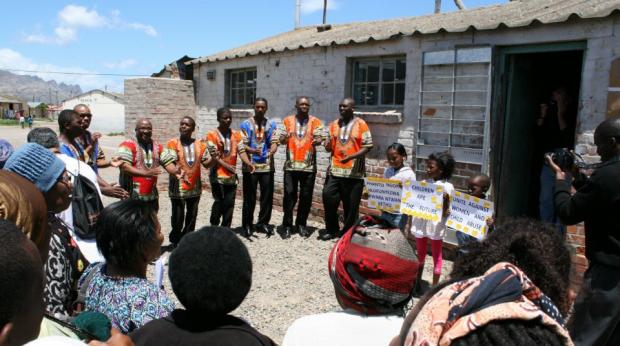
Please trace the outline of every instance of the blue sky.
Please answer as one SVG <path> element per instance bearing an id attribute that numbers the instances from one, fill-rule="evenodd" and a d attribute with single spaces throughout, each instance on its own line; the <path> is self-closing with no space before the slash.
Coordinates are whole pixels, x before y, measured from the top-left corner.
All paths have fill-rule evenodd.
<path id="1" fill-rule="evenodd" d="M 0 69 L 9 69 L 90 73 L 110 73 L 136 75 L 148 75 L 159 70 L 166 64 L 184 55 L 199 57 L 234 47 L 293 29 L 294 21 L 295 0 L 265 0 L 191 1 L 167 2 L 132 0 L 75 1 L 71 2 L 42 0 L 36 1 L 4 1 L 2 8 L 4 15 L 0 25 Z M 332 24 L 430 14 L 434 8 L 434 0 L 328 0 L 328 22 Z M 80 85 L 84 91 L 96 88 L 122 91 L 124 77 L 30 73 L 46 79 Z M 302 0 L 301 25 L 321 23 L 323 0 Z M 464 0 L 465 5 L 470 8 L 508 2 L 508 0 Z M 457 10 L 452 0 L 443 0 L 442 13 Z"/>

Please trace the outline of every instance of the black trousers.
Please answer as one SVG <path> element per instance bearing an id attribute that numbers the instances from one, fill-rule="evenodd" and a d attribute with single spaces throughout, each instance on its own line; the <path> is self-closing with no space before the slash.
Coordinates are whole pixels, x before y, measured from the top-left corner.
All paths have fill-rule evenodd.
<path id="1" fill-rule="evenodd" d="M 342 232 L 346 231 L 357 222 L 359 215 L 359 207 L 363 190 L 364 183 L 363 179 L 336 177 L 328 175 L 323 188 L 322 196 L 324 207 L 326 231 L 332 233 L 339 233 L 338 212 L 338 208 L 341 201 L 343 205 L 344 215 L 344 227 Z"/>
<path id="2" fill-rule="evenodd" d="M 211 212 L 210 221 L 210 225 L 215 226 L 230 227 L 232 222 L 237 186 L 236 184 L 232 185 L 228 184 L 221 184 L 215 181 L 211 181 L 211 190 L 214 201 Z"/>
<path id="3" fill-rule="evenodd" d="M 620 345 L 620 268 L 608 266 L 595 262 L 591 262 L 589 267 L 585 274 L 581 290 L 574 304 L 574 312 L 568 328 L 575 345 Z"/>
<path id="4" fill-rule="evenodd" d="M 284 188 L 283 207 L 284 213 L 282 225 L 286 226 L 293 226 L 293 213 L 298 197 L 298 188 L 299 190 L 299 203 L 295 225 L 299 225 L 306 226 L 307 221 L 311 206 L 316 173 L 310 172 L 306 172 L 284 171 Z"/>
<path id="5" fill-rule="evenodd" d="M 260 209 L 257 224 L 262 225 L 268 225 L 272 214 L 274 186 L 274 172 L 269 172 L 253 173 L 243 172 L 243 197 L 242 220 L 242 226 L 244 227 L 253 225 L 253 216 L 256 203 L 257 194 L 256 191 L 259 184 L 260 186 Z"/>
<path id="6" fill-rule="evenodd" d="M 182 199 L 178 198 L 171 198 L 172 211 L 171 212 L 171 222 L 172 230 L 169 236 L 170 243 L 178 244 L 182 237 L 190 232 L 194 231 L 196 223 L 199 202 L 200 200 L 200 196 Z"/>

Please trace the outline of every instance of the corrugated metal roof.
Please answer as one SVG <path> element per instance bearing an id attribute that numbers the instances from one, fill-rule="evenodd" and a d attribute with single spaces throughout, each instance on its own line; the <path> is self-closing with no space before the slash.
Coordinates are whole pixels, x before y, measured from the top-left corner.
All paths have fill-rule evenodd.
<path id="1" fill-rule="evenodd" d="M 620 0 L 520 0 L 498 5 L 424 16 L 333 25 L 330 30 L 318 32 L 315 26 L 301 28 L 208 56 L 192 60 L 185 64 L 223 60 L 268 53 L 314 47 L 360 43 L 373 40 L 377 41 L 416 34 L 431 34 L 441 32 L 463 32 L 471 28 L 475 30 L 492 30 L 501 27 L 515 28 L 527 26 L 537 23 L 547 24 L 563 22 L 572 17 L 585 19 L 607 17 L 615 11 L 620 11 Z"/>
<path id="2" fill-rule="evenodd" d="M 19 103 L 23 103 L 25 102 L 21 100 L 14 97 L 8 96 L 4 96 L 0 95 L 0 103 L 12 103 L 16 104 Z"/>

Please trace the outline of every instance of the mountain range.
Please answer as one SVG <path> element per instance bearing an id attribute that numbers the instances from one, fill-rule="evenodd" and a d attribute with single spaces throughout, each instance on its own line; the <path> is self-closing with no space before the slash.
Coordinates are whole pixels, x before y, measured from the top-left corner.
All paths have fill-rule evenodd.
<path id="1" fill-rule="evenodd" d="M 11 96 L 22 100 L 26 102 L 36 101 L 48 104 L 57 104 L 63 100 L 82 93 L 82 90 L 79 85 L 68 85 L 64 83 L 58 83 L 54 80 L 46 81 L 39 77 L 35 76 L 15 74 L 4 70 L 0 70 L 0 95 Z"/>

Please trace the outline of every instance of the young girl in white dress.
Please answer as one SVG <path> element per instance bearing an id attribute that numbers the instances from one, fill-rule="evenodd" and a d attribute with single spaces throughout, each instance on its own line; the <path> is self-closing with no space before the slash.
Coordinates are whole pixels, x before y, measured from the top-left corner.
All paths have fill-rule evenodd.
<path id="1" fill-rule="evenodd" d="M 388 163 L 390 167 L 384 171 L 384 178 L 394 180 L 398 180 L 402 183 L 407 180 L 417 180 L 414 171 L 408 166 L 404 164 L 407 158 L 406 149 L 401 143 L 393 143 L 387 148 L 386 153 Z M 381 215 L 381 219 L 385 220 L 393 226 L 404 230 L 408 220 L 408 215 L 401 214 L 400 212 L 392 213 L 383 211 Z"/>

